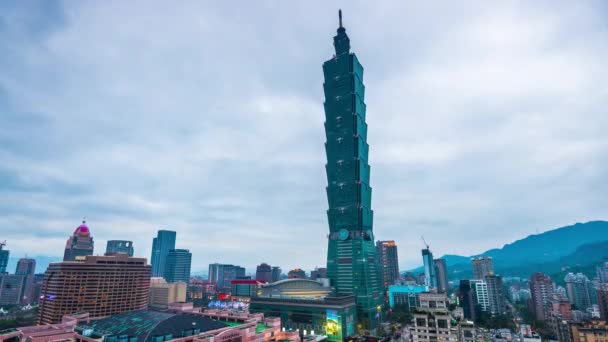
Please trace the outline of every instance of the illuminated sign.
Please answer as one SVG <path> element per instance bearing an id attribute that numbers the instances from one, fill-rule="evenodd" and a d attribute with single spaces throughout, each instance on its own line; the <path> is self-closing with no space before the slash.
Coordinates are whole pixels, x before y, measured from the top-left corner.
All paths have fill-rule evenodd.
<path id="1" fill-rule="evenodd" d="M 328 336 L 328 340 L 337 341 L 342 341 L 342 329 L 340 319 L 337 310 L 327 309 L 326 312 L 326 335 Z"/>

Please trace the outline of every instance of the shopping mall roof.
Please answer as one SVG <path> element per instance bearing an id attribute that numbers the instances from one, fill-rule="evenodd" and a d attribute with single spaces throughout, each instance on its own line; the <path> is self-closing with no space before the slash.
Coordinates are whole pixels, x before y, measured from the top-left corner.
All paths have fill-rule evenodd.
<path id="1" fill-rule="evenodd" d="M 85 324 L 78 325 L 74 330 L 81 335 L 94 338 L 109 337 L 113 336 L 117 337 L 126 338 L 130 341 L 135 338 L 138 342 L 148 341 L 153 337 L 164 336 L 166 340 L 181 337 L 190 336 L 204 332 L 223 328 L 229 326 L 223 322 L 217 321 L 197 314 L 160 312 L 148 310 L 137 310 L 123 313 L 111 316 Z"/>

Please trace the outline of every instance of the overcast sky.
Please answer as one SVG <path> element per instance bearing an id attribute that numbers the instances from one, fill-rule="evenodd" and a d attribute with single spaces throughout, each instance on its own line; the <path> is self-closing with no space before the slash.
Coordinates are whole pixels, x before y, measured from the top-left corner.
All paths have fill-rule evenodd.
<path id="1" fill-rule="evenodd" d="M 402 270 L 421 264 L 422 234 L 435 254 L 476 254 L 534 233 L 578 222 L 608 218 L 608 3 L 601 1 L 424 2 L 420 1 L 371 2 L 281 1 L 178 1 L 16 1 L 0 1 L 0 240 L 7 240 L 12 256 L 35 255 L 62 256 L 65 242 L 84 215 L 93 234 L 97 253 L 104 253 L 107 239 L 133 239 L 137 255 L 149 258 L 152 239 L 158 229 L 176 230 L 178 247 L 192 250 L 194 271 L 204 270 L 210 262 L 236 263 L 251 269 L 262 261 L 288 269 L 298 266 L 308 270 L 326 263 L 327 233 L 322 62 L 332 57 L 338 7 L 342 8 L 353 51 L 365 67 L 366 101 L 376 239 L 396 239 Z"/>

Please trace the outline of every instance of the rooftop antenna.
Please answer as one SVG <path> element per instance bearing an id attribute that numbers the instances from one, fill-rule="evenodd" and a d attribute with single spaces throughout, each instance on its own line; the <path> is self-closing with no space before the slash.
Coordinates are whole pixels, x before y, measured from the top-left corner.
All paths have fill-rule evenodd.
<path id="1" fill-rule="evenodd" d="M 86 217 L 83 217 L 82 223 L 85 224 L 86 222 Z"/>
<path id="2" fill-rule="evenodd" d="M 425 241 L 424 236 L 421 236 L 421 238 L 423 242 L 426 247 L 426 249 L 429 249 L 430 248 L 427 242 Z"/>
<path id="3" fill-rule="evenodd" d="M 2 248 L 5 247 L 7 243 L 6 244 L 6 240 L 1 242 L 0 243 L 0 250 L 4 249 Z"/>
<path id="4" fill-rule="evenodd" d="M 339 27 L 341 28 L 343 27 L 342 22 L 342 12 L 340 8 L 339 11 Z"/>

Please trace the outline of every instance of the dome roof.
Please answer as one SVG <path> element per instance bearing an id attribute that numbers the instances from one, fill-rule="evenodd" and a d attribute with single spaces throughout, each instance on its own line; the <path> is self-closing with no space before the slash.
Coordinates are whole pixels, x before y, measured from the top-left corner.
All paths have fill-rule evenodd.
<path id="1" fill-rule="evenodd" d="M 77 227 L 73 234 L 75 236 L 88 236 L 90 235 L 90 231 L 88 227 L 87 228 L 86 223 L 84 220 L 81 225 Z"/>

